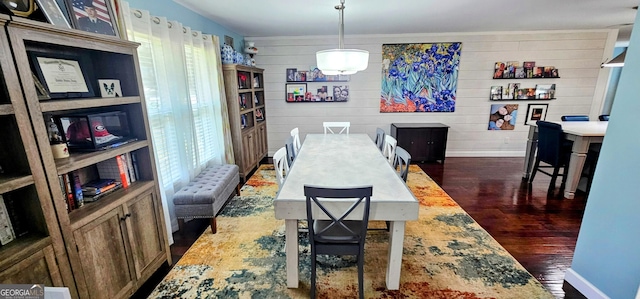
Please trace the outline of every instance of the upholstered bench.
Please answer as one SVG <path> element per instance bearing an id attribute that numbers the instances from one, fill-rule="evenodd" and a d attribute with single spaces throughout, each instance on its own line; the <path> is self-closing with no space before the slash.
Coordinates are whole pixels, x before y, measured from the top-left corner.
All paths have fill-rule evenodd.
<path id="1" fill-rule="evenodd" d="M 229 200 L 235 195 L 240 195 L 239 176 L 239 168 L 237 165 L 226 164 L 222 165 L 215 165 L 209 166 L 193 179 L 188 184 L 173 195 L 173 202 L 175 206 L 175 213 L 181 230 L 184 223 L 184 219 L 201 218 L 210 218 L 211 229 L 213 234 L 217 233 L 216 222 L 216 216 Z"/>

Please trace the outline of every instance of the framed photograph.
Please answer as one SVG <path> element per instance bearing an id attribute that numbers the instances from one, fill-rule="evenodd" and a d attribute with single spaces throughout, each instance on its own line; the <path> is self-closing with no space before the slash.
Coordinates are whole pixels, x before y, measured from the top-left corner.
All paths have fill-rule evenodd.
<path id="1" fill-rule="evenodd" d="M 50 95 L 46 88 L 44 86 L 40 81 L 38 77 L 33 73 L 32 74 L 38 97 L 39 100 L 44 100 L 51 99 Z"/>
<path id="2" fill-rule="evenodd" d="M 493 100 L 502 100 L 502 95 L 503 87 L 501 86 L 492 86 L 491 89 L 490 99 Z"/>
<path id="3" fill-rule="evenodd" d="M 294 82 L 296 81 L 297 69 L 295 68 L 289 68 L 287 69 L 286 70 L 287 82 Z"/>
<path id="4" fill-rule="evenodd" d="M 49 23 L 59 27 L 66 28 L 72 28 L 68 21 L 61 9 L 55 0 L 35 0 L 38 6 L 42 11 L 46 18 Z"/>
<path id="5" fill-rule="evenodd" d="M 89 32 L 115 36 L 119 37 L 115 15 L 111 6 L 110 0 L 65 0 L 69 9 L 74 28 Z"/>
<path id="6" fill-rule="evenodd" d="M 548 107 L 548 104 L 529 104 L 528 107 L 527 112 L 527 116 L 525 120 L 525 125 L 529 125 L 534 124 L 539 120 L 545 120 L 546 118 L 547 111 Z"/>
<path id="7" fill-rule="evenodd" d="M 293 84 L 286 84 L 286 101 L 289 102 L 300 102 L 304 101 L 304 98 L 307 91 L 307 84 L 305 83 L 297 83 Z"/>
<path id="8" fill-rule="evenodd" d="M 258 108 L 255 113 L 256 113 L 256 120 L 259 121 L 264 121 L 265 119 L 264 113 L 264 109 L 262 108 Z"/>
<path id="9" fill-rule="evenodd" d="M 535 61 L 525 61 L 523 64 L 524 68 L 527 69 L 533 69 L 535 66 Z"/>
<path id="10" fill-rule="evenodd" d="M 349 98 L 349 87 L 345 85 L 343 86 L 333 86 L 332 90 L 333 102 L 347 102 Z"/>
<path id="11" fill-rule="evenodd" d="M 535 98 L 538 99 L 554 99 L 555 97 L 555 84 L 537 84 L 535 90 Z"/>
<path id="12" fill-rule="evenodd" d="M 119 80 L 109 79 L 99 79 L 98 82 L 101 93 L 101 97 L 122 97 L 121 85 Z"/>
<path id="13" fill-rule="evenodd" d="M 91 82 L 89 74 L 90 67 L 90 63 L 87 62 L 87 58 L 63 55 L 58 53 L 49 53 L 30 51 L 28 54 L 38 79 L 49 92 L 50 98 L 66 98 L 89 97 L 95 96 L 92 86 L 86 82 Z"/>

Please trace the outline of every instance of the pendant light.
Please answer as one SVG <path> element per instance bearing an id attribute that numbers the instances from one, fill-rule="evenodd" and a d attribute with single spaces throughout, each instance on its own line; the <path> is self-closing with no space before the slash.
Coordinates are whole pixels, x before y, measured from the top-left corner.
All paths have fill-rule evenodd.
<path id="1" fill-rule="evenodd" d="M 336 49 L 323 50 L 316 53 L 317 65 L 324 75 L 348 75 L 355 74 L 356 72 L 365 70 L 368 66 L 369 52 L 364 50 L 354 49 L 344 49 L 344 4 L 345 0 L 340 0 L 341 5 L 336 5 L 335 7 L 339 12 L 339 47 Z"/>

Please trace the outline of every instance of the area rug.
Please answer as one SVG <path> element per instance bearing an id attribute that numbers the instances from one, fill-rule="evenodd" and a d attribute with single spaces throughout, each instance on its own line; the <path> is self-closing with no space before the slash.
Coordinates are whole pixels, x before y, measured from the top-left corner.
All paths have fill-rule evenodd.
<path id="1" fill-rule="evenodd" d="M 388 251 L 388 233 L 383 230 L 372 230 L 368 233 L 365 249 L 364 298 L 555 298 L 430 178 L 417 165 L 411 165 L 407 183 L 420 202 L 419 220 L 406 223 L 400 290 L 390 291 L 385 288 L 385 275 Z M 307 237 L 301 232 L 299 245 L 300 257 L 300 283 L 298 289 L 289 289 L 286 285 L 284 242 L 284 221 L 274 219 L 273 199 L 278 189 L 272 165 L 262 165 L 241 189 L 241 196 L 234 198 L 217 219 L 218 231 L 215 235 L 207 229 L 185 254 L 152 293 L 149 298 L 309 298 L 310 272 L 310 253 Z M 317 298 L 358 298 L 357 269 L 354 257 L 325 257 L 318 259 Z M 371 225 L 385 226 L 383 222 Z"/>

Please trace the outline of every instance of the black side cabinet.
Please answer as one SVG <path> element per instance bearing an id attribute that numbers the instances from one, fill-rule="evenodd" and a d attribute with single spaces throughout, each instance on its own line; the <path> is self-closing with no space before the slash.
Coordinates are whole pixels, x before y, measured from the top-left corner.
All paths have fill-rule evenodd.
<path id="1" fill-rule="evenodd" d="M 391 136 L 397 139 L 397 145 L 408 151 L 411 155 L 412 161 L 439 161 L 444 164 L 448 131 L 449 126 L 439 123 L 391 123 Z"/>

